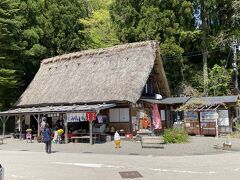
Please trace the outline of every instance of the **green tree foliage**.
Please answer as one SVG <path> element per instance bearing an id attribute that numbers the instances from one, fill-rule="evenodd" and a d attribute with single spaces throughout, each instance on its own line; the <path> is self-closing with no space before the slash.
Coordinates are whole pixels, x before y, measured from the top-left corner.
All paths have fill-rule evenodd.
<path id="1" fill-rule="evenodd" d="M 161 53 L 167 75 L 173 94 L 177 94 L 180 86 L 183 93 L 185 86 L 195 93 L 196 88 L 199 92 L 203 92 L 206 85 L 203 80 L 203 73 L 211 76 L 221 70 L 225 72 L 225 76 L 231 75 L 228 70 L 220 69 L 214 64 L 221 64 L 222 59 L 227 59 L 226 66 L 230 68 L 232 55 L 230 45 L 233 39 L 239 39 L 240 35 L 240 20 L 239 16 L 240 8 L 239 0 L 163 0 L 159 1 L 153 0 L 48 0 L 0 0 L 0 106 L 5 107 L 9 106 L 16 100 L 11 98 L 19 96 L 31 81 L 39 67 L 40 61 L 45 58 L 74 51 L 92 48 L 106 47 L 121 43 L 149 40 L 158 40 L 160 44 Z M 210 83 L 209 90 L 209 95 L 217 94 L 229 94 L 227 87 L 223 82 L 221 86 L 217 87 L 211 79 L 207 83 Z M 228 89 L 231 80 L 228 81 L 219 74 L 221 81 L 228 82 Z M 207 72 L 212 69 L 210 73 Z"/>
<path id="2" fill-rule="evenodd" d="M 90 35 L 91 43 L 88 45 L 92 48 L 102 48 L 111 46 L 115 45 L 119 43 L 116 33 L 113 27 L 109 12 L 109 5 L 111 4 L 112 0 L 92 0 L 89 5 L 91 8 L 91 13 L 90 17 L 83 19 L 81 19 L 81 23 L 84 24 L 85 28 L 83 31 L 85 34 L 89 34 Z"/>
<path id="3" fill-rule="evenodd" d="M 132 0 L 120 1 L 114 0 L 110 13 L 116 28 L 117 34 L 121 41 L 126 42 L 130 42 L 148 40 L 156 40 L 160 41 L 161 53 L 163 57 L 165 68 L 170 84 L 172 91 L 175 86 L 186 80 L 185 74 L 184 63 L 185 59 L 182 56 L 185 50 L 191 50 L 192 48 L 190 42 L 194 41 L 199 34 L 199 31 L 194 29 L 194 23 L 195 23 L 193 14 L 194 10 L 193 4 L 187 0 L 164 0 L 160 1 L 144 0 L 138 1 Z"/>
<path id="4" fill-rule="evenodd" d="M 17 99 L 16 98 L 16 93 L 18 96 L 17 90 L 20 85 L 20 82 L 18 74 L 19 72 L 19 64 L 16 60 L 17 56 L 18 53 L 21 49 L 17 42 L 15 42 L 14 35 L 18 30 L 19 26 L 18 27 L 19 23 L 14 19 L 14 15 L 18 10 L 15 3 L 13 1 L 9 0 L 3 0 L 5 1 L 0 1 L 0 109 L 2 109 L 9 108 L 12 104 L 10 103 Z"/>
<path id="5" fill-rule="evenodd" d="M 9 96 L 19 96 L 31 81 L 38 69 L 40 64 L 40 60 L 57 55 L 89 48 L 88 47 L 89 38 L 88 34 L 83 33 L 84 27 L 80 20 L 80 19 L 88 17 L 88 2 L 84 0 L 15 0 L 4 0 L 0 2 L 0 65 L 2 69 L 0 71 L 0 94 L 1 98 L 5 98 L 4 94 L 11 92 L 11 95 L 6 97 L 10 102 L 14 102 L 17 99 L 9 99 Z M 15 88 L 18 87 L 15 94 L 10 88 Z M 19 87 L 20 83 L 22 86 Z"/>
<path id="6" fill-rule="evenodd" d="M 160 41 L 160 47 L 164 62 L 166 72 L 173 94 L 175 94 L 174 90 L 178 85 L 185 84 L 189 85 L 201 92 L 207 95 L 208 70 L 216 64 L 220 64 L 220 62 L 223 58 L 227 59 L 230 49 L 229 40 L 233 33 L 237 34 L 240 26 L 236 26 L 236 20 L 233 24 L 234 11 L 236 16 L 239 12 L 233 4 L 233 0 L 163 0 L 159 1 L 147 0 L 142 0 L 138 1 L 134 0 L 119 1 L 115 0 L 111 8 L 110 13 L 114 23 L 119 39 L 123 42 L 130 42 L 154 39 Z M 239 4 L 236 0 L 234 4 Z"/>
<path id="7" fill-rule="evenodd" d="M 54 56 L 66 53 L 80 50 L 87 49 L 89 39 L 88 35 L 83 33 L 84 26 L 79 20 L 88 16 L 88 5 L 86 1 L 82 0 L 74 0 L 70 1 L 66 0 L 16 0 L 18 4 L 19 11 L 18 12 L 18 19 L 21 23 L 19 32 L 14 35 L 18 38 L 18 41 L 22 43 L 24 48 L 19 59 L 22 63 L 22 70 L 24 73 L 23 79 L 25 83 L 24 90 L 31 81 L 40 65 L 40 60 L 45 58 Z"/>
<path id="8" fill-rule="evenodd" d="M 225 95 L 230 95 L 231 93 L 230 85 L 232 78 L 232 71 L 227 70 L 225 67 L 215 64 L 211 70 L 209 74 L 209 90 L 210 95 L 216 96 Z"/>
<path id="9" fill-rule="evenodd" d="M 30 57 L 32 56 L 36 57 L 53 56 L 65 53 L 67 52 L 86 48 L 85 36 L 80 32 L 84 28 L 82 24 L 77 20 L 87 17 L 87 6 L 84 0 L 75 0 L 71 1 L 65 0 L 20 0 L 19 8 L 22 20 L 22 40 L 25 41 L 26 49 L 26 55 Z"/>

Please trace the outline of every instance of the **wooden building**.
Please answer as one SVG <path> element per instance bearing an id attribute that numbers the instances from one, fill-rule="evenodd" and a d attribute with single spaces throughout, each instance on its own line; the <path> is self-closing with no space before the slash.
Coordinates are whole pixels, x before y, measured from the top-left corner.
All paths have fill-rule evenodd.
<path id="1" fill-rule="evenodd" d="M 144 119 L 148 119 L 150 123 L 145 128 L 151 129 L 151 104 L 141 101 L 141 97 L 156 97 L 161 96 L 166 97 L 170 96 L 170 92 L 160 55 L 160 51 L 158 42 L 154 41 L 126 44 L 103 49 L 89 50 L 67 54 L 43 60 L 41 64 L 40 68 L 29 86 L 18 100 L 12 110 L 0 113 L 1 117 L 7 117 L 11 115 L 19 117 L 21 123 L 24 115 L 24 120 L 28 119 L 29 128 L 37 122 L 38 130 L 42 116 L 46 117 L 48 122 L 52 125 L 59 121 L 66 125 L 67 123 L 80 129 L 80 124 L 84 124 L 86 114 L 83 114 L 87 111 L 94 111 L 98 113 L 99 123 L 97 120 L 94 126 L 95 130 L 105 123 L 105 131 L 117 130 L 121 130 L 126 133 L 133 133 L 143 128 L 141 123 Z M 75 113 L 76 121 L 72 122 L 67 116 Z M 73 127 L 68 127 L 68 131 Z M 63 107 L 66 107 L 65 111 Z"/>
<path id="2" fill-rule="evenodd" d="M 160 100 L 148 99 L 143 99 L 145 101 L 158 104 L 161 112 L 162 117 L 164 117 L 164 123 L 166 127 L 170 128 L 174 126 L 174 124 L 178 125 L 181 124 L 184 129 L 191 135 L 216 135 L 216 133 L 221 134 L 231 133 L 234 128 L 235 123 L 239 121 L 239 96 L 215 96 L 213 97 L 171 97 Z"/>

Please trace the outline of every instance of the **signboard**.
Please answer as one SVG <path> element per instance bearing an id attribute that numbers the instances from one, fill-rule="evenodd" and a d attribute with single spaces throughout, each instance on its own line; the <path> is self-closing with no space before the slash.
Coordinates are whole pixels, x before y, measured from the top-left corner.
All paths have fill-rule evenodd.
<path id="1" fill-rule="evenodd" d="M 198 121 L 198 113 L 196 112 L 184 112 L 184 117 L 185 121 Z"/>
<path id="2" fill-rule="evenodd" d="M 215 122 L 218 118 L 218 113 L 215 111 L 202 111 L 204 112 L 200 112 L 200 121 L 203 122 Z"/>
<path id="3" fill-rule="evenodd" d="M 165 114 L 165 110 L 160 110 L 160 116 L 162 121 L 166 120 Z"/>
<path id="4" fill-rule="evenodd" d="M 77 122 L 86 121 L 86 113 L 67 113 L 67 122 Z"/>
<path id="5" fill-rule="evenodd" d="M 229 121 L 228 110 L 219 110 L 219 125 L 222 126 L 229 126 Z"/>
<path id="6" fill-rule="evenodd" d="M 92 121 L 96 120 L 96 112 L 86 112 L 86 120 L 88 121 Z"/>

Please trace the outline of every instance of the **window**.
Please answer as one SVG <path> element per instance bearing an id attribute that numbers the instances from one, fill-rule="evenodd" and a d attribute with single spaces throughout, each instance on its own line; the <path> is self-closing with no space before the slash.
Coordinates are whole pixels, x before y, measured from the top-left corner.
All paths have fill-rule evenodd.
<path id="1" fill-rule="evenodd" d="M 143 95 L 153 95 L 154 94 L 153 85 L 153 79 L 150 78 L 150 80 L 149 78 L 144 88 Z"/>
<path id="2" fill-rule="evenodd" d="M 113 108 L 115 109 L 110 109 L 110 122 L 128 122 L 130 121 L 129 112 L 129 108 Z"/>

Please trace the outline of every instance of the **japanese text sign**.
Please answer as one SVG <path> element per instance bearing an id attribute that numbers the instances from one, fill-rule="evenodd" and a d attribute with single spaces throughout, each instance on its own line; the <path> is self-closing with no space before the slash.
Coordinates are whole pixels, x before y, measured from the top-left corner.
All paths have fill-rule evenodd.
<path id="1" fill-rule="evenodd" d="M 92 121 L 96 120 L 96 112 L 86 112 L 86 117 L 87 121 Z"/>

